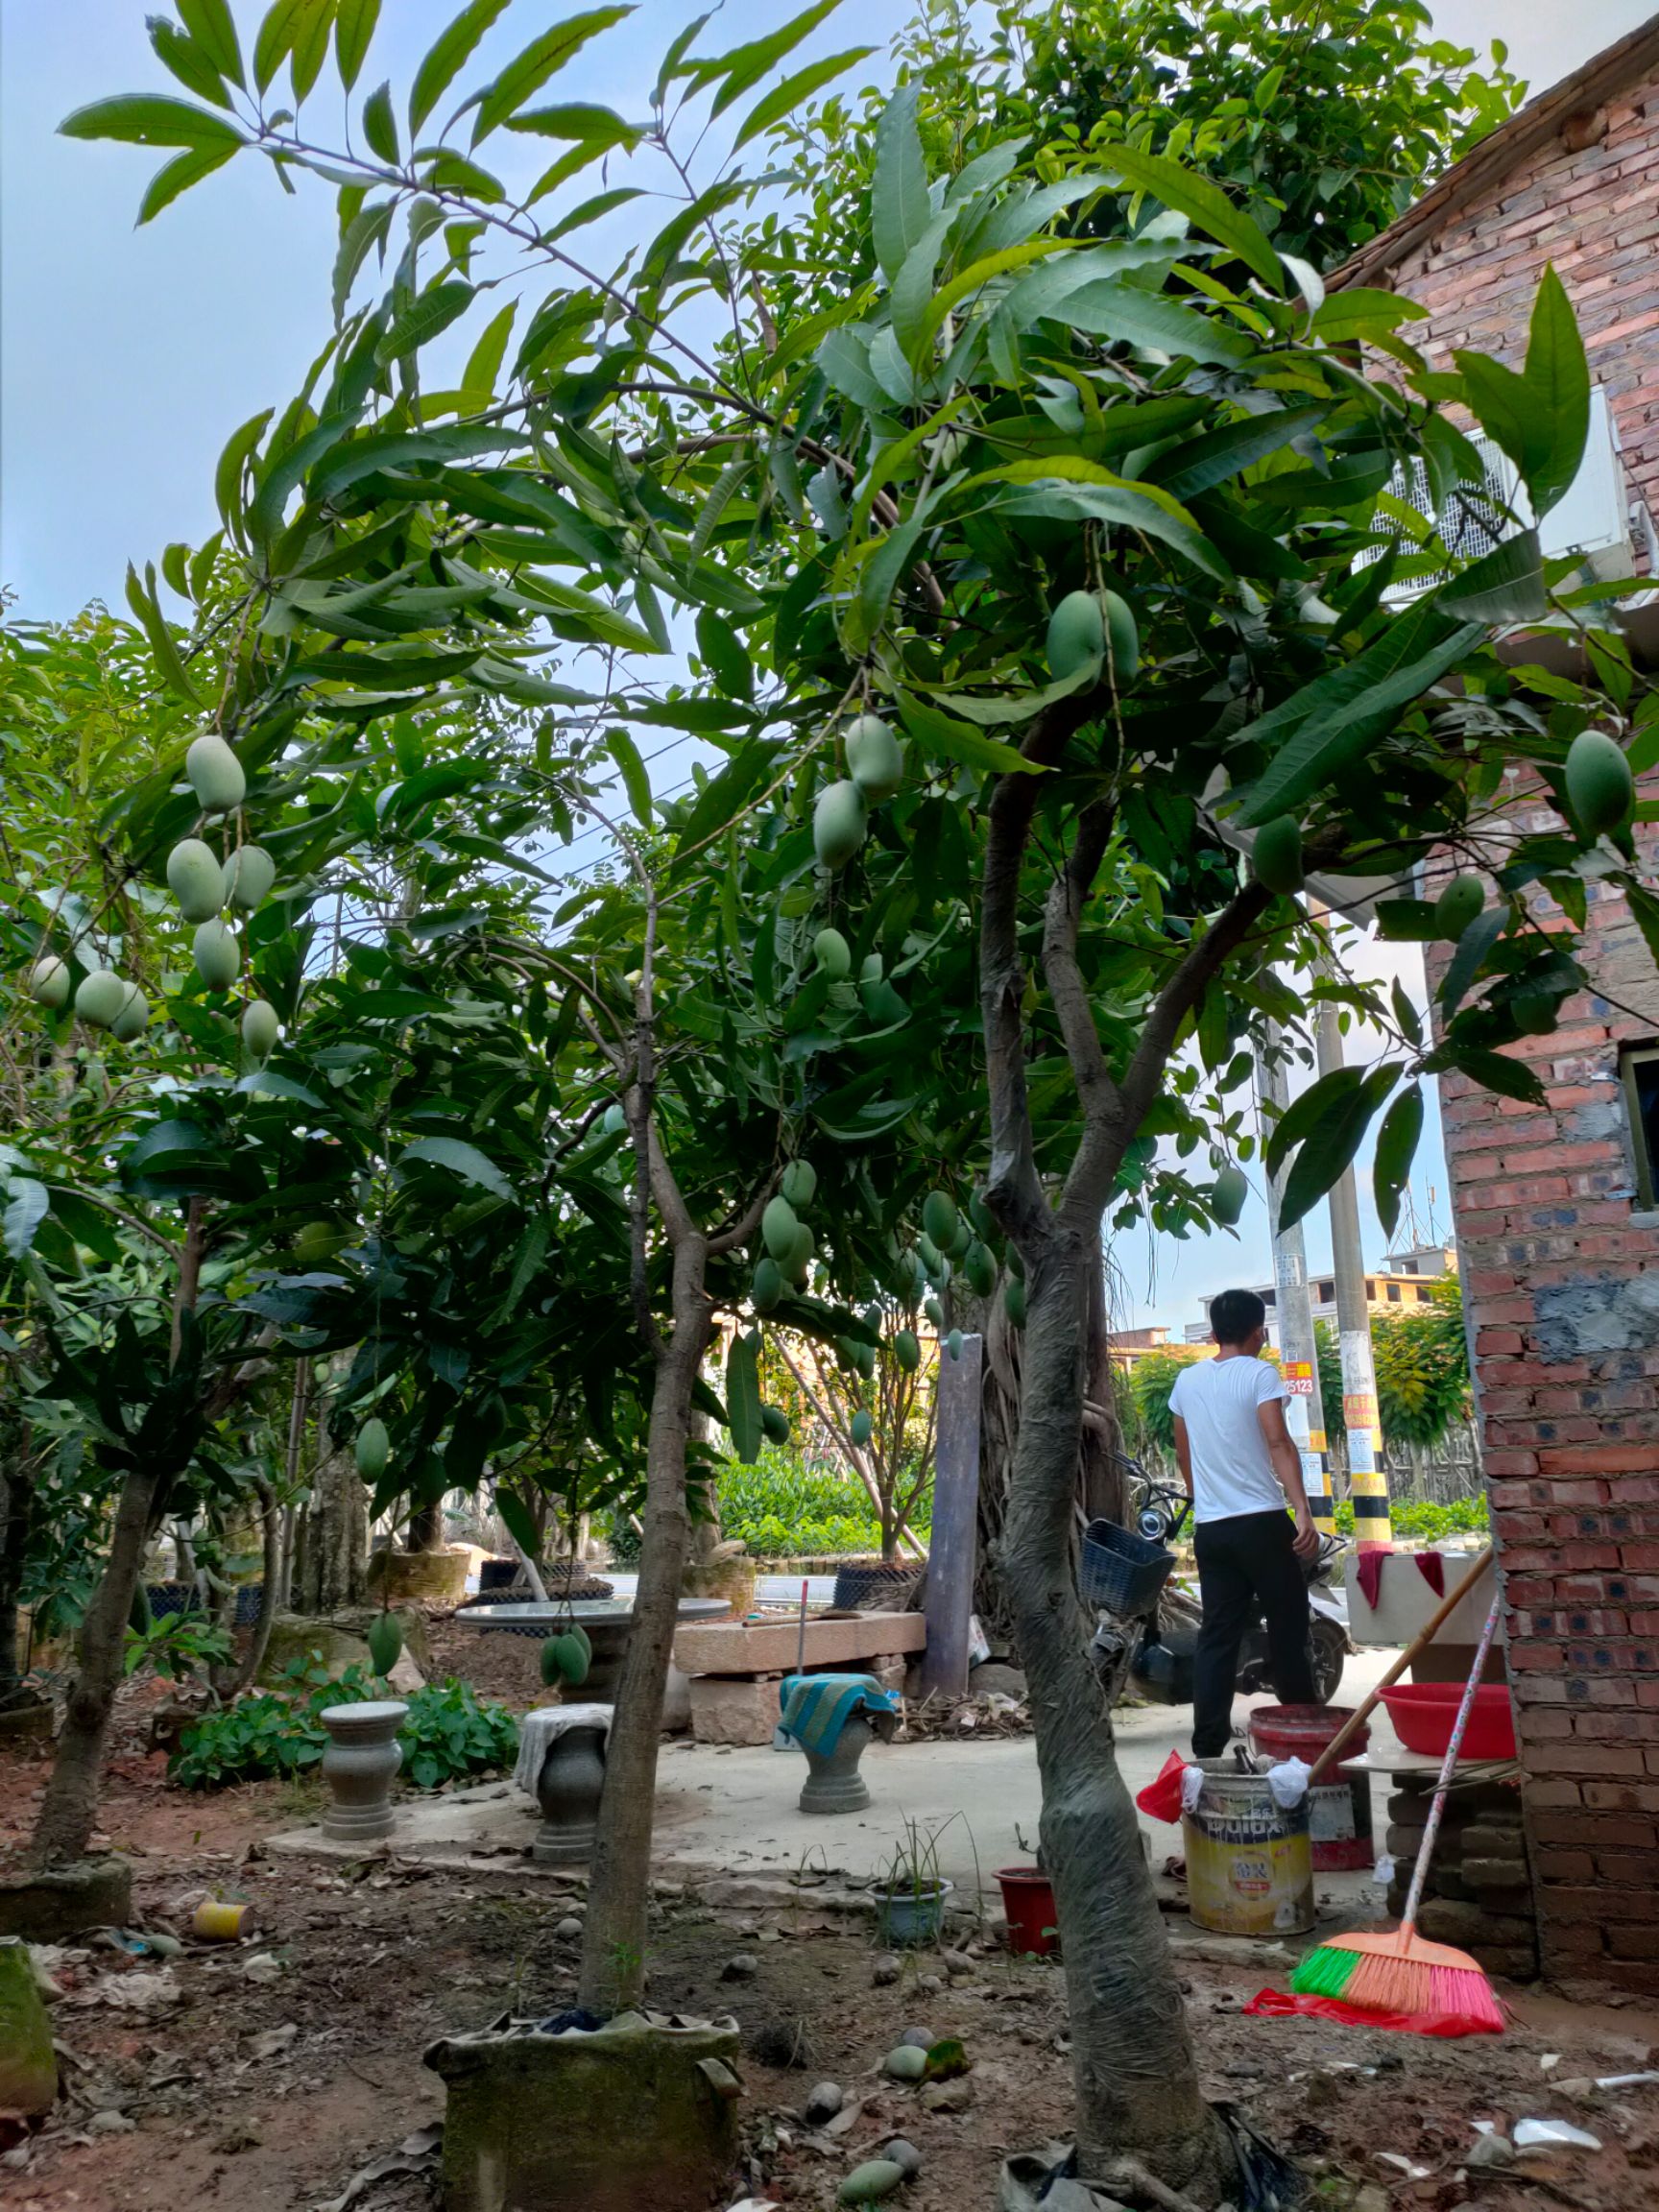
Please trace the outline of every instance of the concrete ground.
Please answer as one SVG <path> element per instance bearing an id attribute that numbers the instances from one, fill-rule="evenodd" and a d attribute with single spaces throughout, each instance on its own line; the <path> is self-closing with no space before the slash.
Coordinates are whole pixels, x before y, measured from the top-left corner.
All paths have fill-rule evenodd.
<path id="1" fill-rule="evenodd" d="M 664 1744 L 659 1767 L 655 1863 L 661 1875 L 719 1872 L 780 1879 L 802 1869 L 842 1874 L 863 1884 L 882 1870 L 909 1820 L 937 1835 L 941 1871 L 962 1891 L 994 1890 L 997 1868 L 1029 1860 L 1037 1838 L 1041 1798 L 1034 1740 L 1028 1736 L 872 1745 L 862 1764 L 874 1802 L 859 1815 L 803 1815 L 797 1805 L 805 1765 L 798 1751 L 700 1745 L 682 1739 Z M 540 1822 L 537 1807 L 508 1783 L 493 1783 L 432 1798 L 403 1800 L 388 1849 L 406 1855 L 470 1858 L 522 1850 Z M 1152 1706 L 1118 1716 L 1119 1765 L 1132 1792 L 1152 1780 L 1171 1749 L 1190 1745 L 1190 1708 Z M 1369 1872 L 1319 1877 L 1319 1900 L 1351 1913 L 1377 1902 Z M 1349 1660 L 1340 1701 L 1356 1703 L 1395 1654 L 1366 1649 Z M 312 1828 L 271 1839 L 269 1848 L 362 1857 L 361 1847 L 328 1846 Z M 1154 1865 L 1180 1849 L 1179 1829 L 1142 1817 Z M 1375 1830 L 1380 1842 L 1385 1824 L 1386 1776 L 1373 1776 Z M 1372 1751 L 1393 1749 L 1396 1742 L 1381 1709 L 1372 1723 Z M 1237 1700 L 1238 1716 L 1269 1698 Z"/>

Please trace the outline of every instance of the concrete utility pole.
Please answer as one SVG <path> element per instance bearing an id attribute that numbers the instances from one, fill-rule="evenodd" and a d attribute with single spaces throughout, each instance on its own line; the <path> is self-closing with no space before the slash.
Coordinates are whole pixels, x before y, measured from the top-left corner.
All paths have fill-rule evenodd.
<path id="1" fill-rule="evenodd" d="M 1326 1457 L 1326 1437 L 1302 1223 L 1281 1234 L 1280 1225 L 1284 1177 L 1269 1178 L 1267 1199 L 1274 1258 L 1277 1319 L 1283 1375 L 1289 1392 L 1286 1422 L 1301 1455 L 1304 1482 L 1312 1518 L 1321 1534 L 1334 1534 L 1334 1504 Z M 1276 1051 L 1257 1057 L 1257 1084 L 1260 1106 L 1283 1112 L 1289 1102 L 1287 1074 Z M 1272 1122 L 1263 1111 L 1258 1118 L 1264 1143 Z M 1276 1023 L 1269 1032 L 1269 1046 L 1277 1048 L 1281 1034 Z"/>
<path id="2" fill-rule="evenodd" d="M 1343 1410 L 1358 1549 L 1361 1551 L 1392 1548 L 1387 1479 L 1383 1464 L 1369 1310 L 1355 1176 L 1351 1166 L 1328 1193 L 1343 1388 Z M 1316 1028 L 1317 1068 L 1321 1077 L 1343 1066 L 1343 1049 L 1337 1006 L 1327 1000 L 1321 1004 Z"/>

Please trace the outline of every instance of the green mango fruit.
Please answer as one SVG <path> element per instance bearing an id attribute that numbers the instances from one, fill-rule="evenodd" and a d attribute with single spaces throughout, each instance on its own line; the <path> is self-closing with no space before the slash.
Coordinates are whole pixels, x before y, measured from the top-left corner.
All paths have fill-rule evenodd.
<path id="1" fill-rule="evenodd" d="M 804 1212 L 811 1205 L 817 1189 L 817 1175 L 809 1162 L 797 1158 L 784 1168 L 780 1185 L 781 1195 L 798 1212 Z"/>
<path id="2" fill-rule="evenodd" d="M 1305 880 L 1301 824 L 1294 815 L 1286 814 L 1271 819 L 1257 830 L 1252 855 L 1253 874 L 1263 886 L 1276 894 L 1289 896 L 1302 890 Z"/>
<path id="3" fill-rule="evenodd" d="M 613 1102 L 606 1110 L 602 1117 L 600 1125 L 602 1134 L 608 1136 L 619 1135 L 626 1130 L 627 1121 L 625 1109 L 620 1102 Z"/>
<path id="4" fill-rule="evenodd" d="M 958 1211 L 950 1197 L 944 1191 L 935 1190 L 926 1194 L 923 1207 L 923 1223 L 927 1236 L 942 1254 L 950 1246 L 956 1237 L 959 1225 Z"/>
<path id="5" fill-rule="evenodd" d="M 962 1271 L 971 1288 L 980 1297 L 989 1296 L 994 1288 L 997 1275 L 996 1261 L 986 1246 L 976 1240 L 969 1242 L 963 1261 Z"/>
<path id="6" fill-rule="evenodd" d="M 844 935 L 834 927 L 825 927 L 817 932 L 813 940 L 813 950 L 816 967 L 827 974 L 831 981 L 844 980 L 850 973 L 852 965 L 852 950 Z"/>
<path id="7" fill-rule="evenodd" d="M 253 1000 L 246 1007 L 241 1019 L 241 1035 L 245 1047 L 252 1057 L 262 1061 L 275 1049 L 279 1036 L 279 1019 L 274 1006 L 262 998 Z"/>
<path id="8" fill-rule="evenodd" d="M 109 1025 L 111 1033 L 118 1042 L 131 1043 L 142 1036 L 148 1028 L 150 1018 L 150 1007 L 143 994 L 135 984 L 127 981 L 122 1004 Z"/>
<path id="9" fill-rule="evenodd" d="M 806 1283 L 815 1247 L 814 1234 L 806 1224 L 800 1224 L 797 1229 L 794 1243 L 785 1271 L 793 1284 L 799 1286 Z"/>
<path id="10" fill-rule="evenodd" d="M 1443 888 L 1435 902 L 1433 918 L 1436 934 L 1444 940 L 1457 940 L 1483 909 L 1485 901 L 1485 883 L 1478 874 L 1466 873 L 1455 877 Z"/>
<path id="11" fill-rule="evenodd" d="M 842 2179 L 837 2190 L 837 2203 L 843 2206 L 857 2206 L 880 2203 L 902 2186 L 906 2178 L 905 2168 L 890 2159 L 866 2160 L 854 2168 Z M 902 2079 L 920 2079 L 906 2070 L 902 2075 Z M 905 2054 L 902 2051 L 891 2056 L 902 2059 Z M 917 2058 L 925 2056 L 918 2052 Z"/>
<path id="12" fill-rule="evenodd" d="M 180 841 L 169 854 L 165 870 L 168 884 L 186 922 L 202 923 L 220 913 L 226 899 L 224 871 L 210 847 L 199 838 L 191 837 Z"/>
<path id="13" fill-rule="evenodd" d="M 1065 595 L 1051 612 L 1046 632 L 1046 657 L 1050 673 L 1056 682 L 1069 680 L 1103 658 L 1105 647 L 1105 625 L 1100 602 L 1093 591 L 1075 590 Z"/>
<path id="14" fill-rule="evenodd" d="M 367 1639 L 374 1672 L 381 1677 L 389 1675 L 404 1647 L 404 1632 L 400 1618 L 388 1611 L 382 1611 L 370 1625 Z"/>
<path id="15" fill-rule="evenodd" d="M 751 1303 L 758 1313 L 770 1313 L 781 1301 L 784 1290 L 783 1275 L 778 1263 L 768 1254 L 757 1262 L 751 1287 Z"/>
<path id="16" fill-rule="evenodd" d="M 1109 647 L 1110 665 L 1115 683 L 1121 687 L 1132 682 L 1138 673 L 1140 662 L 1139 636 L 1135 618 L 1126 602 L 1117 593 L 1108 589 L 1104 594 L 1106 637 Z"/>
<path id="17" fill-rule="evenodd" d="M 926 1319 L 936 1331 L 943 1328 L 945 1316 L 942 1305 L 936 1297 L 930 1296 L 925 1300 L 924 1309 Z"/>
<path id="18" fill-rule="evenodd" d="M 788 1199 L 780 1193 L 772 1198 L 765 1207 L 761 1219 L 761 1235 L 767 1253 L 781 1265 L 787 1265 L 794 1251 L 801 1224 Z"/>
<path id="19" fill-rule="evenodd" d="M 815 804 L 813 823 L 814 851 L 820 864 L 833 872 L 845 868 L 862 845 L 869 823 L 864 796 L 856 783 L 847 779 L 830 785 L 821 792 Z"/>
<path id="20" fill-rule="evenodd" d="M 572 1688 L 581 1686 L 588 1678 L 590 1666 L 590 1655 L 584 1643 L 568 1632 L 556 1639 L 556 1654 L 559 1672 L 565 1684 Z"/>
<path id="21" fill-rule="evenodd" d="M 951 1329 L 946 1340 L 946 1347 L 952 1361 L 960 1358 L 963 1342 L 963 1333 L 957 1329 Z"/>
<path id="22" fill-rule="evenodd" d="M 109 1028 L 126 1005 L 130 987 L 125 979 L 111 970 L 96 970 L 84 976 L 76 993 L 75 1009 L 77 1016 L 91 1026 Z"/>
<path id="23" fill-rule="evenodd" d="M 544 1686 L 550 1688 L 557 1686 L 564 1679 L 560 1657 L 560 1648 L 564 1641 L 562 1636 L 548 1636 L 540 1647 L 540 1674 Z"/>
<path id="24" fill-rule="evenodd" d="M 909 1329 L 898 1331 L 893 1340 L 894 1356 L 900 1367 L 906 1373 L 916 1372 L 920 1362 L 920 1346 L 916 1334 Z"/>
<path id="25" fill-rule="evenodd" d="M 193 949 L 196 968 L 204 982 L 212 990 L 223 991 L 234 985 L 241 971 L 241 948 L 234 930 L 221 919 L 214 917 L 201 924 L 194 934 Z"/>
<path id="26" fill-rule="evenodd" d="M 296 1235 L 294 1242 L 294 1256 L 301 1269 L 307 1272 L 324 1266 L 338 1254 L 348 1240 L 348 1233 L 332 1221 L 319 1220 L 305 1224 Z"/>
<path id="27" fill-rule="evenodd" d="M 1222 1225 L 1232 1227 L 1238 1221 L 1249 1194 L 1249 1183 L 1242 1170 L 1235 1166 L 1229 1166 L 1220 1172 L 1212 1188 L 1210 1209 L 1215 1220 Z"/>
<path id="28" fill-rule="evenodd" d="M 879 951 L 874 951 L 864 957 L 861 963 L 859 979 L 861 984 L 877 983 L 882 980 L 884 974 L 884 965 Z"/>
<path id="29" fill-rule="evenodd" d="M 242 805 L 246 793 L 246 776 L 241 761 L 223 737 L 210 733 L 196 739 L 185 751 L 185 772 L 203 810 L 217 813 L 228 812 Z"/>
<path id="30" fill-rule="evenodd" d="M 1634 780 L 1624 752 L 1612 737 L 1599 731 L 1583 731 L 1572 741 L 1565 762 L 1565 787 L 1574 814 L 1591 838 L 1614 830 L 1629 822 L 1635 800 Z"/>
<path id="31" fill-rule="evenodd" d="M 274 887 L 276 863 L 262 847 L 251 844 L 238 848 L 224 864 L 224 878 L 226 896 L 228 902 L 243 911 L 252 911 L 261 904 Z"/>
<path id="32" fill-rule="evenodd" d="M 873 1432 L 873 1419 L 868 1410 L 860 1408 L 854 1413 L 850 1425 L 850 1434 L 854 1445 L 861 1449 L 870 1443 Z"/>
<path id="33" fill-rule="evenodd" d="M 1004 1286 L 1004 1308 L 1008 1318 L 1014 1327 L 1022 1329 L 1025 1326 L 1027 1310 L 1025 1286 L 1019 1278 L 1011 1276 Z"/>
<path id="34" fill-rule="evenodd" d="M 903 777 L 903 749 L 889 725 L 878 716 L 867 714 L 857 717 L 848 729 L 845 739 L 845 754 L 850 776 L 867 801 L 879 804 L 890 799 L 902 788 Z"/>
<path id="35" fill-rule="evenodd" d="M 360 1475 L 366 1481 L 376 1482 L 386 1470 L 390 1455 L 390 1438 L 386 1424 L 378 1416 L 372 1416 L 360 1426 L 354 1444 L 355 1464 Z"/>
<path id="36" fill-rule="evenodd" d="M 68 999 L 71 980 L 70 972 L 66 964 L 55 956 L 47 956 L 38 961 L 31 971 L 28 981 L 29 995 L 36 1002 L 53 1009 L 61 1008 Z"/>
<path id="37" fill-rule="evenodd" d="M 763 1403 L 759 1410 L 763 1433 L 768 1440 L 780 1446 L 786 1445 L 790 1439 L 791 1430 L 788 1418 L 781 1408 Z"/>

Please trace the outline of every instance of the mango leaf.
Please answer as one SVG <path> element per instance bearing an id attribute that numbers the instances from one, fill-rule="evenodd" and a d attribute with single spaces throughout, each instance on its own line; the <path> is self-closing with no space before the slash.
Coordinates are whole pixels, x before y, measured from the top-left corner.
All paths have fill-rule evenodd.
<path id="1" fill-rule="evenodd" d="M 166 95 L 123 95 L 89 104 L 75 110 L 59 126 L 60 134 L 82 140 L 107 139 L 141 145 L 189 148 L 228 147 L 232 150 L 248 142 L 236 126 L 223 115 Z"/>
<path id="2" fill-rule="evenodd" d="M 1001 516 L 1105 523 L 1139 531 L 1167 543 L 1199 569 L 1225 582 L 1231 579 L 1231 568 L 1181 508 L 1157 487 L 1119 480 L 1061 482 L 1053 465 L 1038 464 L 1045 479 L 1028 490 L 1013 492 L 997 502 L 996 512 Z"/>
<path id="3" fill-rule="evenodd" d="M 439 36 L 418 68 L 410 94 L 409 120 L 411 135 L 418 137 L 423 123 L 483 36 L 506 9 L 510 0 L 471 0 Z"/>
<path id="4" fill-rule="evenodd" d="M 169 688 L 194 704 L 198 699 L 169 626 L 161 613 L 156 594 L 154 566 L 147 565 L 145 581 L 141 583 L 132 563 L 127 565 L 126 595 L 148 638 L 161 674 Z"/>
<path id="5" fill-rule="evenodd" d="M 538 1557 L 541 1541 L 533 1513 L 527 1503 L 515 1492 L 497 1484 L 494 1493 L 495 1508 L 511 1538 L 524 1556 L 533 1560 Z"/>
<path id="6" fill-rule="evenodd" d="M 375 360 L 383 366 L 414 354 L 465 313 L 475 296 L 474 288 L 463 279 L 455 278 L 438 282 L 420 295 L 395 321 L 375 348 Z"/>
<path id="7" fill-rule="evenodd" d="M 1400 1066 L 1386 1063 L 1368 1070 L 1354 1089 L 1324 1114 L 1303 1141 L 1285 1183 L 1281 1208 L 1281 1228 L 1291 1226 L 1327 1193 L 1351 1165 L 1373 1117 L 1400 1077 Z"/>
<path id="8" fill-rule="evenodd" d="M 1483 910 L 1462 932 L 1436 995 L 1448 1017 L 1455 1012 L 1475 980 L 1485 958 L 1507 926 L 1510 910 L 1503 903 Z"/>
<path id="9" fill-rule="evenodd" d="M 1489 355 L 1462 350 L 1455 355 L 1470 406 L 1480 424 L 1515 465 L 1539 517 L 1558 502 L 1572 483 L 1581 462 L 1588 432 L 1590 379 L 1581 338 L 1559 278 L 1550 267 L 1540 284 L 1533 310 L 1525 371 L 1519 374 Z"/>
<path id="10" fill-rule="evenodd" d="M 689 70 L 693 89 L 701 89 L 721 81 L 722 88 L 711 106 L 711 116 L 718 116 L 798 45 L 837 8 L 840 0 L 815 0 L 815 4 L 764 36 L 739 45 L 717 57 L 694 60 Z"/>
<path id="11" fill-rule="evenodd" d="M 926 756 L 942 756 L 974 768 L 999 774 L 1036 774 L 1047 772 L 1039 764 L 1028 761 L 1016 748 L 984 735 L 979 729 L 956 719 L 902 690 L 898 695 L 899 711 L 906 729 Z"/>
<path id="12" fill-rule="evenodd" d="M 1373 1189 L 1379 1217 L 1386 1238 L 1392 1240 L 1398 1221 L 1403 1197 L 1424 1123 L 1425 1110 L 1421 1086 L 1413 1082 L 1391 1105 L 1379 1132 L 1373 1166 Z"/>
<path id="13" fill-rule="evenodd" d="M 1264 1164 L 1270 1175 L 1277 1175 L 1289 1152 L 1309 1136 L 1324 1117 L 1344 1110 L 1350 1096 L 1363 1079 L 1364 1070 L 1347 1065 L 1322 1076 L 1295 1098 L 1273 1123 L 1265 1144 Z"/>
<path id="14" fill-rule="evenodd" d="M 1214 184 L 1173 159 L 1137 148 L 1115 144 L 1103 156 L 1127 185 L 1152 196 L 1167 208 L 1184 215 L 1251 269 L 1262 281 L 1276 292 L 1283 289 L 1284 276 L 1278 257 L 1265 233 Z"/>
<path id="15" fill-rule="evenodd" d="M 342 81 L 348 92 L 353 87 L 373 35 L 379 13 L 380 0 L 338 0 L 335 32 L 336 61 Z"/>
<path id="16" fill-rule="evenodd" d="M 311 1090 L 294 1079 L 266 1069 L 258 1069 L 238 1079 L 235 1090 L 243 1094 L 261 1094 L 290 1099 L 319 1111 L 325 1110 L 325 1101 Z"/>
<path id="17" fill-rule="evenodd" d="M 1151 469 L 1152 478 L 1178 500 L 1186 500 L 1207 492 L 1288 444 L 1323 419 L 1322 407 L 1275 408 L 1183 443 Z"/>
<path id="18" fill-rule="evenodd" d="M 238 39 L 228 0 L 177 0 L 178 13 L 186 32 L 204 51 L 221 75 L 241 87 L 245 83 Z"/>
<path id="19" fill-rule="evenodd" d="M 365 139 L 371 150 L 381 160 L 391 166 L 398 165 L 401 156 L 397 125 L 392 106 L 390 84 L 385 82 L 367 97 L 362 111 L 362 127 Z"/>
<path id="20" fill-rule="evenodd" d="M 1526 1062 L 1464 1043 L 1448 1043 L 1424 1065 L 1436 1072 L 1452 1067 L 1496 1094 L 1527 1103 L 1545 1104 L 1548 1094 L 1537 1073 Z"/>
<path id="21" fill-rule="evenodd" d="M 401 1156 L 403 1162 L 423 1161 L 448 1169 L 466 1181 L 485 1189 L 508 1202 L 514 1202 L 515 1196 L 512 1186 L 499 1167 L 475 1146 L 462 1140 L 441 1135 L 414 1139 L 405 1148 Z"/>
<path id="22" fill-rule="evenodd" d="M 1503 624 L 1543 620 L 1550 608 L 1543 575 L 1543 560 L 1537 530 L 1529 527 L 1503 541 L 1458 574 L 1437 593 L 1439 603 L 1460 620 Z"/>
<path id="23" fill-rule="evenodd" d="M 757 1459 L 763 1433 L 758 1365 L 758 1334 L 755 1332 L 738 1332 L 734 1336 L 729 1351 L 726 1367 L 726 1390 L 729 1426 L 737 1458 L 744 1464 L 754 1464 Z"/>
<path id="24" fill-rule="evenodd" d="M 744 119 L 733 145 L 733 152 L 789 114 L 815 92 L 878 49 L 864 45 L 829 57 L 797 71 L 762 98 Z"/>
<path id="25" fill-rule="evenodd" d="M 177 156 L 155 174 L 143 194 L 136 222 L 139 227 L 147 223 L 184 192 L 231 159 L 239 149 L 236 144 L 191 150 Z"/>
<path id="26" fill-rule="evenodd" d="M 154 51 L 171 74 L 200 97 L 228 108 L 231 107 L 230 96 L 216 66 L 199 45 L 164 17 L 150 17 L 147 26 Z"/>
<path id="27" fill-rule="evenodd" d="M 933 219 L 925 158 L 917 122 L 918 89 L 912 85 L 894 94 L 878 120 L 875 141 L 875 166 L 872 192 L 872 232 L 879 266 L 890 282 L 897 277 L 911 249 L 918 243 Z"/>
<path id="28" fill-rule="evenodd" d="M 0 1218 L 0 1242 L 9 1258 L 18 1262 L 27 1255 L 34 1242 L 36 1235 L 50 1208 L 50 1195 L 46 1186 L 31 1178 L 17 1178 L 11 1183 L 9 1200 Z"/>
<path id="29" fill-rule="evenodd" d="M 642 829 L 649 830 L 653 827 L 652 794 L 646 769 L 631 737 L 622 729 L 614 728 L 607 733 L 606 748 L 620 773 L 635 817 Z"/>
<path id="30" fill-rule="evenodd" d="M 544 31 L 517 56 L 489 85 L 480 99 L 471 136 L 472 147 L 508 118 L 594 36 L 635 12 L 630 4 L 590 10 L 567 18 Z"/>
<path id="31" fill-rule="evenodd" d="M 508 120 L 507 128 L 517 132 L 567 140 L 601 150 L 619 144 L 631 148 L 638 142 L 640 131 L 611 108 L 589 103 L 567 103 L 518 113 Z"/>

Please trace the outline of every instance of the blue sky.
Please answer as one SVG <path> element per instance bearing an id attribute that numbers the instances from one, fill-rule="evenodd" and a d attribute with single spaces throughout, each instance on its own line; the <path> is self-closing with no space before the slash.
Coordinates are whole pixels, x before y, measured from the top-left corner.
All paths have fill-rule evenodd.
<path id="1" fill-rule="evenodd" d="M 63 617 L 95 597 L 119 607 L 127 560 L 154 560 L 172 539 L 197 543 L 215 526 L 210 481 L 217 453 L 239 422 L 295 391 L 327 325 L 334 217 L 328 193 L 311 188 L 286 198 L 264 164 L 236 161 L 140 231 L 132 227 L 139 194 L 158 156 L 149 150 L 62 140 L 55 126 L 72 108 L 113 92 L 156 87 L 162 79 L 145 36 L 146 0 L 0 0 L 0 577 L 24 615 Z M 1444 0 L 1435 21 L 1445 36 L 1483 47 L 1497 35 L 1509 40 L 1511 62 L 1540 89 L 1647 17 L 1649 0 Z M 1214 1288 L 1270 1274 L 1264 1209 L 1253 1202 L 1237 1234 L 1177 1243 L 1127 1237 L 1117 1251 L 1129 1296 L 1122 1320 L 1185 1322 Z M 559 96 L 641 110 L 658 55 L 697 7 L 644 0 L 628 31 L 599 40 L 561 77 Z M 386 0 L 369 75 L 406 79 L 460 0 Z M 802 56 L 882 40 L 902 16 L 882 0 L 848 0 Z M 467 70 L 471 84 L 564 7 L 518 0 Z M 732 45 L 795 14 L 803 0 L 726 0 L 718 44 Z M 1420 1156 L 1417 1198 L 1435 1186 L 1447 1214 L 1436 1117 Z M 1323 1211 L 1308 1227 L 1314 1264 L 1327 1262 Z M 1363 1175 L 1360 1187 L 1373 1263 L 1382 1251 Z M 232 0 L 248 47 L 258 11 Z M 1404 980 L 1420 997 L 1421 972 L 1409 954 Z M 878 79 L 878 57 L 856 71 L 854 83 Z"/>

